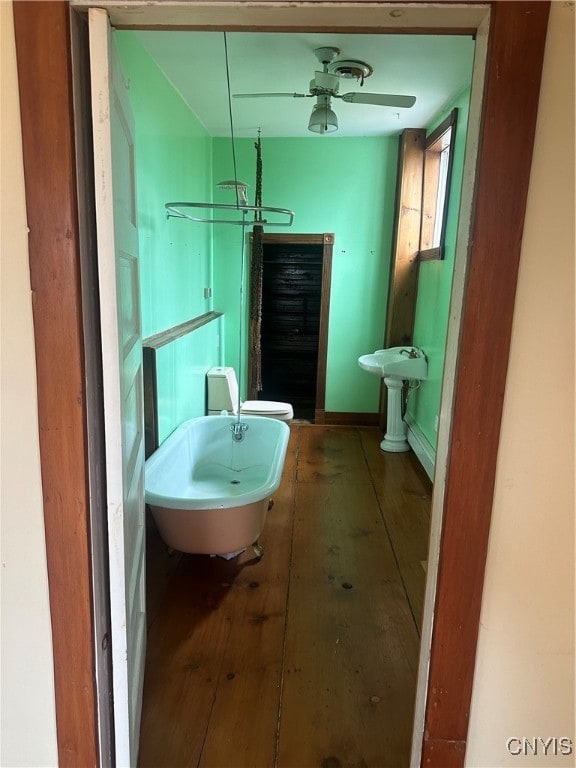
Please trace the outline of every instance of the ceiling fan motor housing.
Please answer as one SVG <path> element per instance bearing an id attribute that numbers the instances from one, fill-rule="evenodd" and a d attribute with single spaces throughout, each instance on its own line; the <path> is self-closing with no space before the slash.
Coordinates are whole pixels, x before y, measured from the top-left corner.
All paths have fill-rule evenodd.
<path id="1" fill-rule="evenodd" d="M 314 95 L 325 93 L 332 95 L 338 93 L 339 85 L 339 78 L 337 75 L 319 71 L 316 70 L 314 79 L 310 81 L 310 93 Z"/>

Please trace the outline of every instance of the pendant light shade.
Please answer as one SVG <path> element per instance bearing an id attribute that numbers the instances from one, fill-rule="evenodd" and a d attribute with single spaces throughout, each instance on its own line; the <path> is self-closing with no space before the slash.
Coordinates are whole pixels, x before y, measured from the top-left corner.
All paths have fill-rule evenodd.
<path id="1" fill-rule="evenodd" d="M 335 132 L 338 128 L 338 120 L 336 114 L 331 108 L 329 96 L 318 96 L 317 102 L 313 109 L 309 122 L 308 129 L 313 132 L 321 134 Z"/>

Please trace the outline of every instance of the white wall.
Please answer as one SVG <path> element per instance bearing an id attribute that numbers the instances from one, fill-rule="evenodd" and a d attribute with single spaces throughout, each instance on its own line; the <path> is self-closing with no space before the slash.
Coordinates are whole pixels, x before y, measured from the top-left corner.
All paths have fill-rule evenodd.
<path id="1" fill-rule="evenodd" d="M 1 220 L 0 243 L 1 370 L 0 449 L 1 470 L 0 509 L 1 543 L 1 676 L 0 765 L 5 766 L 42 766 L 57 765 L 52 649 L 47 580 L 39 453 L 34 349 L 19 111 L 12 11 L 12 3 L 0 1 L 1 84 L 0 141 L 1 158 L 0 199 Z"/>
<path id="2" fill-rule="evenodd" d="M 520 755 L 510 754 L 505 743 L 510 738 L 574 737 L 574 257 L 574 3 L 552 2 L 513 330 L 481 620 L 466 765 L 481 768 L 512 766 L 574 766 L 574 756 L 553 755 L 554 741 L 545 756 L 541 743 L 537 756 L 516 741 L 510 747 Z"/>

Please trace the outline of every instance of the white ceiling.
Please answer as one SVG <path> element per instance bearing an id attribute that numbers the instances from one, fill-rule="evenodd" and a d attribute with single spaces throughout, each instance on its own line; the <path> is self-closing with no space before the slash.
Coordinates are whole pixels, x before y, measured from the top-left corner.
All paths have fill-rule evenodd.
<path id="1" fill-rule="evenodd" d="M 259 128 L 263 137 L 316 137 L 321 140 L 350 136 L 378 136 L 395 135 L 407 127 L 426 127 L 442 109 L 470 83 L 475 42 L 470 36 L 440 35 L 392 35 L 321 33 L 275 33 L 227 32 L 226 36 L 231 93 L 274 92 L 307 93 L 316 69 L 321 69 L 313 51 L 320 46 L 332 46 L 340 49 L 339 59 L 360 60 L 372 66 L 374 71 L 361 88 L 355 79 L 341 79 L 340 93 L 358 91 L 412 95 L 416 97 L 416 106 L 408 109 L 346 103 L 338 99 L 333 100 L 332 107 L 338 116 L 339 128 L 337 132 L 323 136 L 309 132 L 307 126 L 315 98 L 231 99 L 234 133 L 238 137 L 255 137 Z M 230 129 L 224 36 L 221 32 L 155 31 L 134 32 L 161 69 L 212 136 L 230 136 Z"/>

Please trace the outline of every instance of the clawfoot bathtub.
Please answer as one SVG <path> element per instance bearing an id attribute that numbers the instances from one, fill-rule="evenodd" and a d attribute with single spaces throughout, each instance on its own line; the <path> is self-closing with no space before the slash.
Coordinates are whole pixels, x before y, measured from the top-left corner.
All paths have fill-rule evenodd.
<path id="1" fill-rule="evenodd" d="M 145 499 L 150 508 L 164 542 L 173 549 L 188 553 L 223 554 L 239 551 L 256 542 L 263 528 L 271 496 L 280 484 L 290 430 L 282 420 L 253 416 L 242 417 L 242 423 L 248 426 L 236 440 L 231 428 L 237 422 L 234 416 L 207 416 L 190 420 L 179 426 L 148 459 L 145 466 Z"/>

